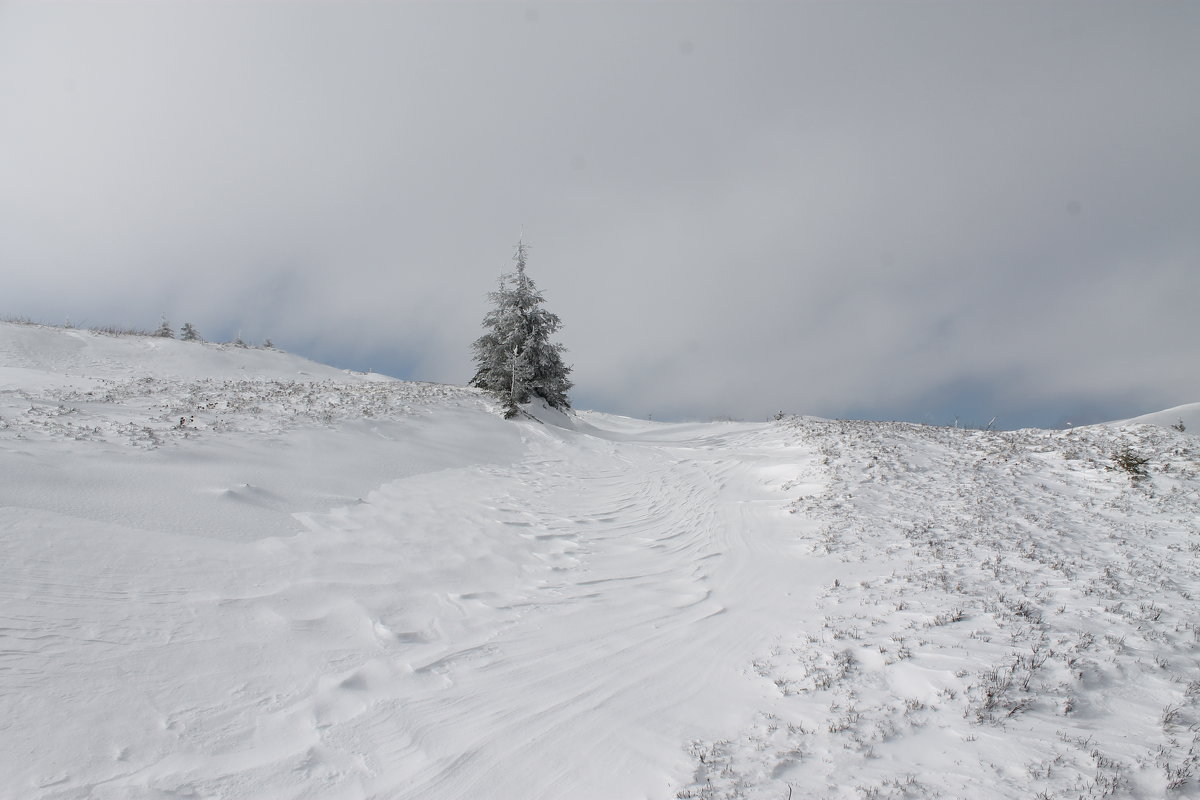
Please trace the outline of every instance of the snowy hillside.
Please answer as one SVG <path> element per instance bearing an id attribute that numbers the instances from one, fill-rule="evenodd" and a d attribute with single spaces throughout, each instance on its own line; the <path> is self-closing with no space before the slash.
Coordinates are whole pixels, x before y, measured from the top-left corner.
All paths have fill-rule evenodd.
<path id="1" fill-rule="evenodd" d="M 1141 424 L 1148 424 L 1164 426 L 1176 426 L 1183 425 L 1185 431 L 1200 432 L 1200 403 L 1191 403 L 1148 414 L 1142 415 L 1116 424 L 1120 425 Z"/>
<path id="2" fill-rule="evenodd" d="M 1200 425 L 1173 430 L 1174 417 L 1061 431 L 991 432 L 793 417 L 767 423 L 660 424 L 594 413 L 505 422 L 476 391 L 348 373 L 278 352 L 0 323 L 0 798 L 351 798 L 472 799 L 1022 797 L 1200 797 Z"/>

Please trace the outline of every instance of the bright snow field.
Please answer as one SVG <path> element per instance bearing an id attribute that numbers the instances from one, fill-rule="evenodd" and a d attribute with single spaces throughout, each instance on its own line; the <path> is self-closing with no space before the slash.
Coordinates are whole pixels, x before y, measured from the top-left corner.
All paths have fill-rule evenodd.
<path id="1" fill-rule="evenodd" d="M 343 372 L 278 352 L 0 323 L 0 798 L 66 798 L 772 798 L 1196 796 L 1200 752 L 1200 462 L 1198 406 L 1175 408 L 1145 422 L 1057 431 L 992 432 L 790 417 L 767 423 L 660 424 L 593 413 L 504 422 L 486 397 L 471 390 Z"/>

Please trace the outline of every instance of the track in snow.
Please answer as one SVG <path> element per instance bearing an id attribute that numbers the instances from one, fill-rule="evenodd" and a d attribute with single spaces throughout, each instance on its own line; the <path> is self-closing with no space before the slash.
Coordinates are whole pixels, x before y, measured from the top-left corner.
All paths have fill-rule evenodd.
<path id="1" fill-rule="evenodd" d="M 685 744 L 738 723 L 764 688 L 739 676 L 785 608 L 810 605 L 816 576 L 797 548 L 797 519 L 788 515 L 776 476 L 800 474 L 811 454 L 802 447 L 756 446 L 764 425 L 666 426 L 628 422 L 623 431 L 588 435 L 530 426 L 522 461 L 510 466 L 472 466 L 416 475 L 384 485 L 359 504 L 303 517 L 305 532 L 237 543 L 78 524 L 41 512 L 7 513 L 11 557 L 28 565 L 7 593 L 29 613 L 10 622 L 25 645 L 14 662 L 25 673 L 31 741 L 66 741 L 57 757 L 31 759 L 20 797 L 95 797 L 550 798 L 671 797 L 691 769 Z M 95 563 L 96 537 L 109 541 L 107 560 Z M 48 597 L 63 634 L 43 617 Z M 31 642 L 35 629 L 62 643 Z M 76 696 L 50 696 L 68 686 Z"/>
<path id="2" fill-rule="evenodd" d="M 427 766 L 387 788 L 404 797 L 607 797 L 666 796 L 684 763 L 683 743 L 742 705 L 729 692 L 755 641 L 770 634 L 758 624 L 788 591 L 805 592 L 804 574 L 785 575 L 788 544 L 753 525 L 755 513 L 784 514 L 777 498 L 769 509 L 752 509 L 745 497 L 755 471 L 731 460 L 729 455 L 686 440 L 667 444 L 592 444 L 585 459 L 541 461 L 511 483 L 516 489 L 503 506 L 513 517 L 499 520 L 519 536 L 555 545 L 545 557 L 548 570 L 534 571 L 519 617 L 485 642 L 456 643 L 435 663 L 447 686 L 408 700 L 403 707 L 404 724 Z"/>

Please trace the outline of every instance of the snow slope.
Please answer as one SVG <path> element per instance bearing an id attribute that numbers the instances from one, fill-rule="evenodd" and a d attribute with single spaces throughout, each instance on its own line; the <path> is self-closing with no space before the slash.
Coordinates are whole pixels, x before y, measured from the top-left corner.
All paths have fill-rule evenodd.
<path id="1" fill-rule="evenodd" d="M 0 798 L 485 798 L 1086 797 L 1196 794 L 1200 677 L 1196 606 L 1200 465 L 1194 435 L 1143 425 L 1002 433 L 795 418 L 768 423 L 659 424 L 593 413 L 505 422 L 476 391 L 346 373 L 277 352 L 0 324 L 0 776 Z M 1117 468 L 1112 456 L 1128 447 L 1149 458 L 1145 478 Z"/>
<path id="2" fill-rule="evenodd" d="M 1143 415 L 1112 424 L 1121 425 L 1146 424 L 1165 426 L 1177 426 L 1182 423 L 1186 432 L 1200 432 L 1200 403 L 1192 403 L 1174 407 L 1161 411 Z"/>

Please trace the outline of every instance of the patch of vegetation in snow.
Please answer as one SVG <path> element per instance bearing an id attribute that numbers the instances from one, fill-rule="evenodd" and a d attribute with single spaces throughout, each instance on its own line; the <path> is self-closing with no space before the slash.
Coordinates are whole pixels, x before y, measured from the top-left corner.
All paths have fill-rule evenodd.
<path id="1" fill-rule="evenodd" d="M 34 392 L 22 390 L 0 393 L 0 438 L 106 442 L 150 449 L 201 435 L 249 433 L 276 434 L 302 426 L 327 425 L 353 419 L 390 419 L 422 413 L 447 404 L 481 404 L 479 391 L 441 384 L 393 381 L 341 383 L 334 381 L 306 381 L 262 379 L 222 380 L 217 379 L 175 380 L 148 376 L 123 380 L 103 379 L 90 388 L 48 387 Z"/>
<path id="2" fill-rule="evenodd" d="M 1196 790 L 1200 766 L 1200 621 L 1195 613 L 1200 584 L 1200 451 L 1194 437 L 1169 428 L 1144 426 L 993 432 L 902 424 L 782 418 L 779 433 L 818 446 L 830 489 L 792 501 L 790 511 L 821 524 L 812 550 L 855 568 L 856 581 L 830 583 L 818 605 L 818 617 L 796 621 L 797 633 L 762 651 L 746 670 L 775 694 L 746 728 L 719 741 L 691 742 L 695 773 L 680 798 L 785 798 L 794 790 L 802 797 L 893 798 L 938 796 L 1070 798 L 1155 797 Z"/>

